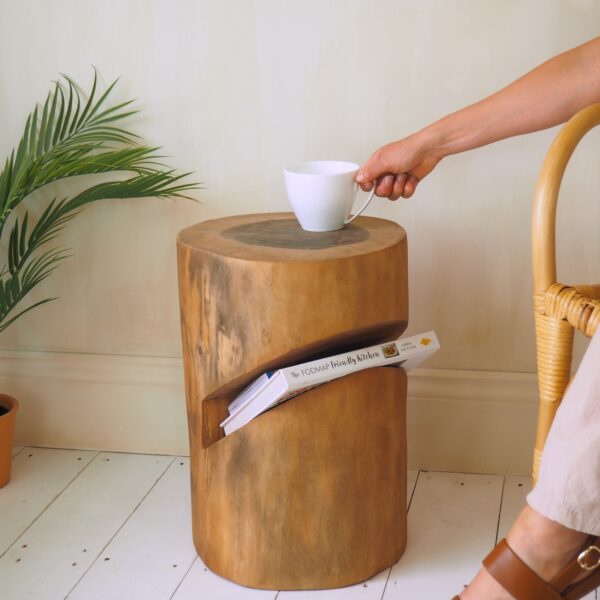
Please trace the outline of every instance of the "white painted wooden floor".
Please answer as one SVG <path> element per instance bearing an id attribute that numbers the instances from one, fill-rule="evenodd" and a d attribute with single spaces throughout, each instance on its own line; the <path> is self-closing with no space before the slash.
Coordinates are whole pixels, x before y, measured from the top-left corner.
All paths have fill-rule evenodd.
<path id="1" fill-rule="evenodd" d="M 504 534 L 524 503 L 529 484 L 528 477 L 409 471 L 408 549 L 400 561 L 363 584 L 335 590 L 308 592 L 257 591 L 238 586 L 210 573 L 196 555 L 191 538 L 188 458 L 37 448 L 15 448 L 12 482 L 0 491 L 0 600 L 167 600 L 415 600 L 449 600 L 476 573 L 480 560 Z"/>

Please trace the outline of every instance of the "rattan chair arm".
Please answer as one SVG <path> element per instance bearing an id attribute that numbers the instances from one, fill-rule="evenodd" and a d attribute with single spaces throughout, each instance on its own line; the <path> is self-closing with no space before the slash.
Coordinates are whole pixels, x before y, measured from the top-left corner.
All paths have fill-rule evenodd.
<path id="1" fill-rule="evenodd" d="M 600 284 L 583 284 L 574 286 L 577 291 L 583 295 L 588 297 L 588 298 L 596 300 L 600 300 Z"/>
<path id="2" fill-rule="evenodd" d="M 600 103 L 589 106 L 572 117 L 563 127 L 554 140 L 545 158 L 537 183 L 534 200 L 532 220 L 532 246 L 534 289 L 536 293 L 546 290 L 557 281 L 556 269 L 555 236 L 556 209 L 559 190 L 567 164 L 578 143 L 589 130 L 600 124 Z"/>
<path id="3" fill-rule="evenodd" d="M 546 291 L 535 293 L 534 298 L 536 311 L 557 320 L 565 320 L 573 327 L 589 337 L 593 336 L 600 322 L 600 300 L 589 297 L 581 293 L 580 288 L 596 287 L 598 286 L 583 286 L 573 287 L 555 283 L 550 286 Z"/>

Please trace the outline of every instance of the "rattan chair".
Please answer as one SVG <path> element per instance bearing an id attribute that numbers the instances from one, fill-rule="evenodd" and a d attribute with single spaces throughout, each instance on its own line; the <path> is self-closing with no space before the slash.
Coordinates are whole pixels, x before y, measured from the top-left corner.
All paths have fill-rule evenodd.
<path id="1" fill-rule="evenodd" d="M 544 444 L 553 419 L 570 379 L 574 330 L 578 330 L 588 337 L 593 335 L 600 321 L 600 285 L 566 285 L 557 282 L 556 267 L 555 238 L 556 211 L 559 189 L 568 162 L 579 142 L 588 131 L 600 124 L 600 104 L 595 104 L 580 111 L 565 124 L 554 140 L 545 158 L 538 180 L 535 194 L 532 221 L 532 236 L 535 318 L 539 391 L 540 403 L 533 466 L 533 480 L 537 479 Z"/>

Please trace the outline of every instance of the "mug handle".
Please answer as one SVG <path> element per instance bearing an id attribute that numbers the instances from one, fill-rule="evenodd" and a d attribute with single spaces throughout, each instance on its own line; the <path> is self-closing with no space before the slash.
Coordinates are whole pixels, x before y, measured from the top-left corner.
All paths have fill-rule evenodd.
<path id="1" fill-rule="evenodd" d="M 372 199 L 375 192 L 376 186 L 376 182 L 374 182 L 374 185 L 368 196 L 367 200 L 357 212 L 349 218 L 344 221 L 344 225 L 349 223 L 363 212 L 366 208 Z M 355 181 L 355 191 L 358 192 L 359 186 Z"/>

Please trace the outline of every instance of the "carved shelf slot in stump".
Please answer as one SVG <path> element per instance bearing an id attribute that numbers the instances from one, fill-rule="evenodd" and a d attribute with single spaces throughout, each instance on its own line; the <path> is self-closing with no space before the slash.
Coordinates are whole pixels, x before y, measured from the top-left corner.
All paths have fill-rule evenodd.
<path id="1" fill-rule="evenodd" d="M 405 231 L 393 222 L 361 216 L 339 232 L 305 233 L 289 212 L 238 216 L 203 222 L 180 232 L 178 239 L 179 286 L 191 462 L 193 535 L 195 546 L 204 563 L 215 573 L 245 586 L 266 589 L 311 589 L 341 587 L 367 579 L 398 560 L 406 544 L 406 376 L 401 369 L 386 367 L 362 371 L 319 386 L 263 414 L 225 438 L 219 424 L 227 415 L 227 403 L 260 373 L 327 354 L 386 341 L 400 335 L 408 325 L 407 250 Z"/>

